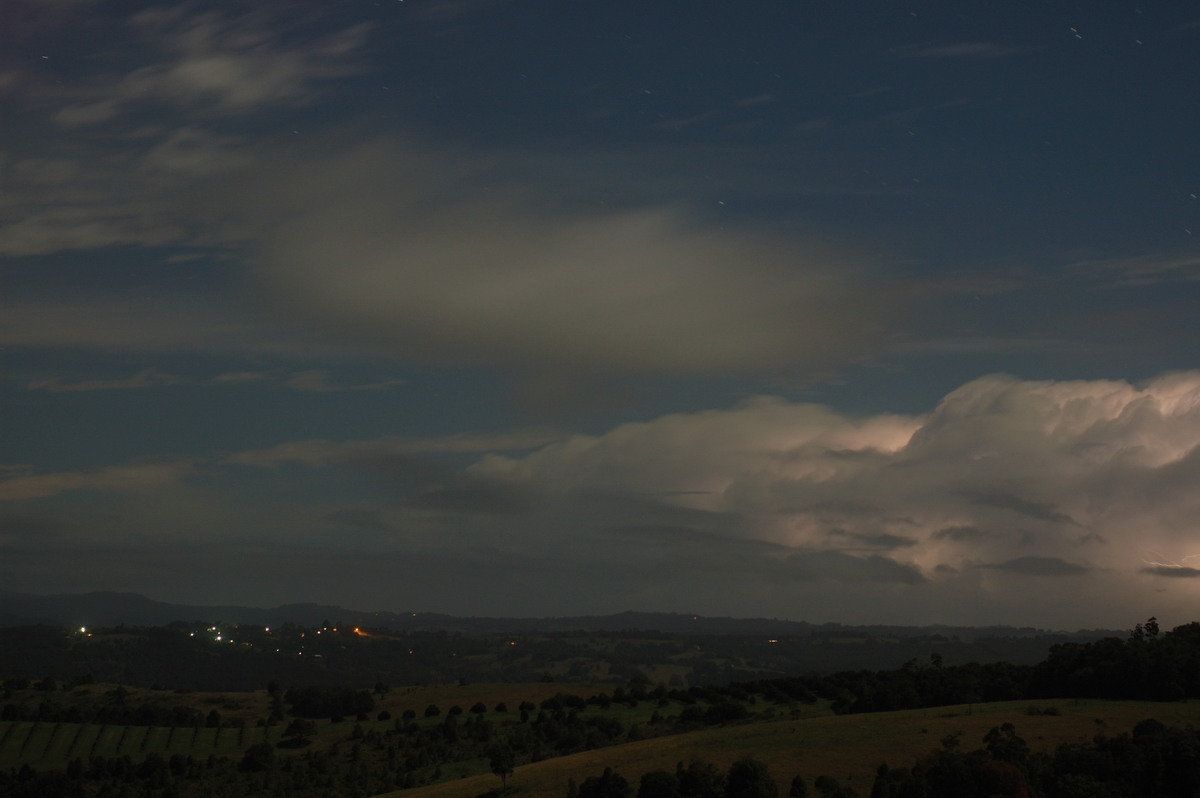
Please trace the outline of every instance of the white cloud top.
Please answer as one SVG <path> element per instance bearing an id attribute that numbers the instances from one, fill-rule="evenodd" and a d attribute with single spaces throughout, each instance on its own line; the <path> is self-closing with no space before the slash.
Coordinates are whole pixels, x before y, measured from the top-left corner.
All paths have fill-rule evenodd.
<path id="1" fill-rule="evenodd" d="M 250 524 L 249 538 L 317 542 L 347 536 L 381 556 L 446 558 L 446 580 L 467 551 L 509 560 L 507 578 L 536 579 L 549 588 L 566 579 L 592 596 L 607 583 L 619 586 L 621 605 L 838 619 L 1025 623 L 1046 626 L 1097 625 L 1114 612 L 1185 616 L 1200 591 L 1196 518 L 1200 517 L 1200 371 L 1169 374 L 1137 386 L 1117 381 L 1032 382 L 999 375 L 980 378 L 953 391 L 928 415 L 850 417 L 820 406 L 762 397 L 730 409 L 663 416 L 647 422 L 622 424 L 603 434 L 560 436 L 539 430 L 422 440 L 306 441 L 215 457 L 206 463 L 134 464 L 61 474 L 18 474 L 0 483 L 0 499 L 26 503 L 68 492 L 108 493 L 136 519 L 145 487 L 169 485 L 192 517 L 210 518 L 226 531 Z M 338 505 L 327 498 L 323 514 L 308 505 L 244 506 L 233 494 L 211 505 L 211 481 L 228 472 L 270 480 L 281 466 L 293 467 L 281 480 L 297 480 L 296 468 L 354 473 L 380 500 Z M 445 457 L 475 459 L 466 469 L 451 468 Z M 156 528 L 165 528 L 166 505 L 154 508 Z"/>

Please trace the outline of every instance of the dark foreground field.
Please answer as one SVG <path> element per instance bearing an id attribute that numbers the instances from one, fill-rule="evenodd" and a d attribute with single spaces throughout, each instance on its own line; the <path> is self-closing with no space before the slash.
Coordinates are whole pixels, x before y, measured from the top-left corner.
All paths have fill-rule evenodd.
<path id="1" fill-rule="evenodd" d="M 1127 637 L 1056 646 L 1035 666 L 1003 662 L 947 664 L 938 652 L 891 669 L 763 676 L 744 681 L 691 683 L 667 655 L 680 640 L 641 636 L 573 636 L 571 651 L 594 650 L 527 681 L 334 682 L 332 678 L 357 652 L 383 661 L 402 638 L 354 629 L 291 629 L 301 658 L 328 677 L 320 685 L 274 678 L 258 690 L 201 690 L 170 684 L 170 672 L 157 663 L 158 685 L 138 686 L 97 681 L 87 672 L 63 681 L 53 676 L 0 675 L 0 797 L 177 798 L 257 795 L 302 798 L 391 794 L 581 798 L 632 798 L 646 773 L 667 784 L 697 761 L 733 780 L 734 764 L 748 757 L 768 770 L 783 795 L 798 777 L 824 798 L 875 795 L 974 796 L 1042 794 L 1047 798 L 1200 796 L 1200 626 L 1195 622 L 1161 634 L 1156 625 L 1139 626 Z M 104 654 L 97 662 L 126 661 L 166 634 L 175 636 L 199 667 L 241 662 L 259 667 L 280 661 L 285 647 L 271 630 L 236 629 L 236 644 L 225 629 L 208 626 L 206 643 L 186 630 L 94 632 L 77 629 L 38 634 L 66 651 Z M 436 637 L 447 661 L 495 658 L 470 638 Z M 769 790 L 748 796 L 672 788 L 660 793 L 668 798 L 775 798 Z M 524 637 L 503 644 L 518 664 L 544 641 Z M 616 650 L 631 676 L 604 682 Z M 886 763 L 890 787 L 873 792 L 876 775 Z M 417 657 L 417 649 L 400 648 L 402 658 Z"/>
<path id="2" fill-rule="evenodd" d="M 508 782 L 525 798 L 565 798 L 568 781 L 580 782 L 610 767 L 636 786 L 642 774 L 654 770 L 674 770 L 678 763 L 698 759 L 723 769 L 746 755 L 765 762 L 784 795 L 791 779 L 798 774 L 811 784 L 820 775 L 830 776 L 868 796 L 880 763 L 907 768 L 921 757 L 941 747 L 945 736 L 960 735 L 963 748 L 979 748 L 987 731 L 1009 721 L 1034 751 L 1050 752 L 1063 743 L 1087 743 L 1098 734 L 1114 735 L 1130 732 L 1137 723 L 1151 716 L 1171 726 L 1200 723 L 1200 701 L 1161 704 L 1156 702 L 1059 700 L 1043 702 L 1037 709 L 1057 709 L 1061 714 L 1031 714 L 1028 703 L 1012 702 L 843 716 L 826 715 L 795 721 L 775 721 L 747 724 L 640 741 L 521 766 Z M 387 794 L 392 798 L 473 798 L 497 786 L 496 776 L 486 773 L 401 792 Z"/>
<path id="3" fill-rule="evenodd" d="M 481 746 L 474 755 L 451 758 L 414 767 L 418 780 L 411 788 L 392 790 L 384 780 L 353 777 L 381 767 L 413 750 L 404 740 L 415 740 L 412 725 L 442 735 L 450 708 L 484 704 L 489 710 L 476 716 L 490 723 L 497 740 L 537 721 L 535 716 L 523 722 L 516 706 L 540 705 L 584 685 L 548 684 L 446 685 L 390 690 L 367 720 L 315 721 L 303 747 L 288 747 L 286 722 L 258 726 L 253 719 L 267 714 L 269 699 L 265 692 L 171 695 L 201 713 L 222 712 L 223 726 L 176 727 L 37 721 L 0 721 L 0 771 L 18 772 L 25 767 L 41 773 L 86 768 L 86 763 L 127 760 L 152 783 L 155 769 L 137 767 L 148 762 L 189 763 L 172 783 L 176 792 L 130 789 L 126 795 L 405 795 L 414 798 L 474 798 L 501 786 Z M 1098 735 L 1129 733 L 1138 722 L 1151 717 L 1169 725 L 1188 725 L 1200 721 L 1200 703 L 1195 701 L 1161 702 L 1060 699 L 1038 702 L 1014 701 L 835 716 L 824 701 L 787 710 L 773 707 L 727 724 L 671 734 L 664 726 L 683 706 L 643 702 L 637 705 L 590 706 L 576 715 L 584 720 L 608 719 L 627 729 L 640 727 L 655 735 L 655 724 L 663 724 L 661 735 L 518 764 L 508 780 L 508 793 L 526 798 L 566 798 L 570 782 L 578 784 L 610 767 L 636 787 L 642 774 L 700 760 L 724 769 L 746 755 L 765 763 L 783 791 L 797 774 L 809 782 L 827 775 L 867 796 L 880 763 L 906 768 L 956 735 L 965 751 L 980 747 L 988 730 L 1010 722 L 1033 751 L 1051 752 L 1061 744 L 1087 743 Z M 304 767 L 324 774 L 311 791 L 291 792 L 272 774 Z M 271 748 L 270 763 L 260 770 L 243 766 L 247 753 L 265 743 Z M 117 689 L 110 684 L 77 688 L 76 698 L 83 702 Z M 154 691 L 130 691 L 125 701 L 155 700 Z M 396 720 L 407 713 L 416 715 L 399 734 Z M 424 717 L 429 706 L 441 707 L 441 715 Z M 497 713 L 496 705 L 514 708 Z"/>

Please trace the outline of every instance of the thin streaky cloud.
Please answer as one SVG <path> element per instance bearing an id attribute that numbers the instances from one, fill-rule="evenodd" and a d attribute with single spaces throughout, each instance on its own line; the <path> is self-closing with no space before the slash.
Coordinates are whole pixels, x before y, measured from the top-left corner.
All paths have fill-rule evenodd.
<path id="1" fill-rule="evenodd" d="M 988 42 L 961 42 L 947 45 L 933 46 L 924 46 L 914 45 L 894 51 L 895 55 L 908 58 L 997 58 L 1021 53 L 1023 48 Z"/>
<path id="2" fill-rule="evenodd" d="M 64 382 L 59 378 L 48 378 L 35 380 L 27 383 L 26 388 L 32 391 L 44 391 L 55 393 L 102 391 L 139 389 L 180 384 L 184 380 L 176 375 L 164 373 L 150 367 L 126 379 L 100 380 L 90 380 L 75 382 Z"/>

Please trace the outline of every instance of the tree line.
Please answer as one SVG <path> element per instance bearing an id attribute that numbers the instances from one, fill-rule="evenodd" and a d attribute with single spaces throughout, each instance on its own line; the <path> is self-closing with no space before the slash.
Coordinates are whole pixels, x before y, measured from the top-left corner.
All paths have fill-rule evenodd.
<path id="1" fill-rule="evenodd" d="M 1157 798 L 1200 795 L 1200 732 L 1193 728 L 1180 729 L 1149 718 L 1138 723 L 1131 732 L 1111 737 L 1099 735 L 1088 743 L 1062 744 L 1052 753 L 1033 753 L 1010 722 L 988 730 L 977 749 L 966 751 L 958 734 L 942 739 L 940 748 L 906 767 L 879 766 L 868 798 Z M 765 764 L 748 755 L 733 763 L 726 773 L 706 762 L 679 763 L 674 771 L 656 770 L 642 774 L 636 788 L 625 777 L 609 768 L 578 783 L 568 782 L 564 798 L 781 798 L 783 791 Z M 810 781 L 797 774 L 787 784 L 787 798 L 860 798 L 857 790 L 825 774 Z"/>

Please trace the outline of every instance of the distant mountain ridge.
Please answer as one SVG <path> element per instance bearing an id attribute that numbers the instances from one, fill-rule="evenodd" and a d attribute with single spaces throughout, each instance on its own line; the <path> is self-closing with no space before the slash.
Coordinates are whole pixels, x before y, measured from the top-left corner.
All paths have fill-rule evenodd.
<path id="1" fill-rule="evenodd" d="M 615 632 L 630 631 L 704 635 L 842 636 L 865 635 L 876 637 L 938 635 L 963 639 L 1037 637 L 1056 633 L 1028 627 L 990 626 L 985 627 L 870 625 L 854 626 L 835 623 L 813 624 L 809 622 L 759 618 L 740 618 L 630 611 L 609 615 L 527 618 L 467 617 L 421 612 L 359 611 L 338 606 L 309 603 L 288 604 L 269 609 L 240 606 L 175 604 L 157 601 L 140 594 L 100 591 L 78 594 L 39 595 L 0 591 L 0 627 L 36 625 L 113 627 L 118 626 L 160 626 L 179 621 L 218 622 L 269 626 L 291 623 L 303 626 L 316 626 L 328 623 L 404 631 L 439 631 L 476 635 L 551 632 Z M 1082 639 L 1091 639 L 1124 632 L 1097 629 L 1074 632 Z"/>

